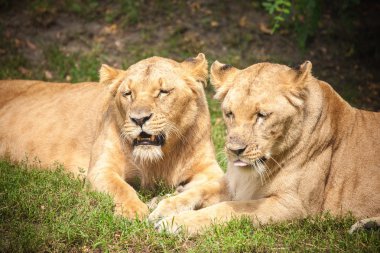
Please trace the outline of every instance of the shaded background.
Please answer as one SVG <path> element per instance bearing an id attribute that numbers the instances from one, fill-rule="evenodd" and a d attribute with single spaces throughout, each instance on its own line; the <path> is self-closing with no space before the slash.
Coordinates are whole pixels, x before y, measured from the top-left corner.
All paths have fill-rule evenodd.
<path id="1" fill-rule="evenodd" d="M 216 59 L 240 67 L 246 67 L 256 62 L 269 61 L 295 66 L 306 60 L 311 60 L 313 64 L 313 72 L 315 76 L 330 83 L 343 97 L 356 107 L 380 111 L 380 76 L 379 72 L 380 52 L 379 47 L 380 1 L 356 0 L 324 1 L 310 0 L 287 1 L 273 0 L 251 1 L 219 1 L 215 0 L 191 1 L 161 0 L 157 1 L 139 0 L 105 1 L 83 0 L 78 1 L 66 0 L 50 1 L 46 0 L 28 1 L 14 1 L 0 0 L 0 79 L 20 78 L 75 82 L 91 80 L 96 81 L 101 63 L 106 63 L 117 67 L 124 68 L 141 59 L 155 55 L 181 60 L 201 52 L 205 53 L 210 63 Z M 272 35 L 274 25 L 276 29 Z"/>

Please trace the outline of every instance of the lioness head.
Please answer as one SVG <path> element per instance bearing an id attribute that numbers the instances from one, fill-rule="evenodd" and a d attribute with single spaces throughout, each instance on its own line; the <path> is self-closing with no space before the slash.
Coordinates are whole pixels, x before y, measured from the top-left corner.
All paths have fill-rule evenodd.
<path id="1" fill-rule="evenodd" d="M 304 100 L 307 95 L 306 84 L 312 80 L 311 69 L 311 64 L 308 60 L 297 69 L 292 69 L 283 65 L 264 63 L 255 64 L 245 69 L 240 70 L 229 65 L 222 64 L 216 61 L 211 68 L 211 82 L 216 90 L 216 98 L 222 100 L 222 109 L 227 130 L 226 149 L 230 161 L 237 167 L 253 166 L 258 170 L 265 170 L 262 163 L 273 156 L 284 154 L 288 150 L 296 143 L 302 130 Z"/>
<path id="2" fill-rule="evenodd" d="M 125 71 L 115 69 L 103 64 L 100 73 L 100 82 L 109 85 L 110 90 L 114 97 L 119 116 L 119 123 L 121 127 L 121 136 L 132 147 L 134 158 L 144 161 L 153 161 L 163 157 L 166 146 L 175 146 L 177 141 L 181 140 L 187 129 L 193 125 L 199 112 L 198 103 L 203 93 L 203 88 L 208 74 L 207 61 L 203 53 L 180 63 L 173 60 L 157 57 L 152 57 L 141 61 L 131 66 Z"/>

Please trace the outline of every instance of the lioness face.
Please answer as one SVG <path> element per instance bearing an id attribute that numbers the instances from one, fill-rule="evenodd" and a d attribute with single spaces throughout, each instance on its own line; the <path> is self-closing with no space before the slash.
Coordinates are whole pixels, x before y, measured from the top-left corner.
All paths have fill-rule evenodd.
<path id="1" fill-rule="evenodd" d="M 165 147 L 175 145 L 175 142 L 180 141 L 184 133 L 192 124 L 196 118 L 198 112 L 197 99 L 203 87 L 201 81 L 196 74 L 191 72 L 191 67 L 201 64 L 206 64 L 203 70 L 207 72 L 207 63 L 202 53 L 197 58 L 193 58 L 187 62 L 179 63 L 172 60 L 156 57 L 149 58 L 141 61 L 133 65 L 119 77 L 120 85 L 116 88 L 115 99 L 118 110 L 123 121 L 121 131 L 121 135 L 132 148 L 134 157 L 139 160 L 144 161 L 153 161 L 163 158 Z"/>
<path id="2" fill-rule="evenodd" d="M 304 93 L 298 84 L 301 72 L 292 69 L 285 66 L 266 63 L 256 64 L 243 70 L 240 70 L 217 62 L 213 64 L 211 71 L 212 82 L 215 86 L 217 91 L 216 97 L 222 100 L 222 109 L 227 130 L 226 148 L 229 160 L 237 167 L 252 166 L 263 170 L 262 163 L 273 156 L 279 155 L 292 146 L 300 136 L 302 125 L 302 110 Z"/>

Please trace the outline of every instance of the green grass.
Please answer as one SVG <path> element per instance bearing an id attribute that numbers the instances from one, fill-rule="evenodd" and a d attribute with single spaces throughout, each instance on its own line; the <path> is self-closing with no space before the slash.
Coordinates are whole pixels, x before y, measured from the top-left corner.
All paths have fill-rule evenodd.
<path id="1" fill-rule="evenodd" d="M 46 172 L 14 165 L 1 161 L 0 166 L 0 191 L 1 195 L 0 230 L 2 237 L 0 244 L 0 251 L 18 252 L 45 251 L 54 251 L 59 252 L 72 250 L 97 249 L 95 248 L 114 250 L 127 249 L 131 244 L 136 251 L 146 249 L 153 250 L 161 248 L 160 242 L 165 241 L 171 247 L 175 247 L 176 241 L 170 236 L 157 234 L 154 238 L 145 236 L 156 232 L 146 221 L 131 221 L 113 216 L 113 204 L 110 197 L 100 193 L 90 191 L 84 181 L 65 174 L 62 169 Z"/>
<path id="2" fill-rule="evenodd" d="M 222 114 L 220 108 L 220 102 L 212 98 L 213 94 L 212 88 L 208 88 L 207 91 L 207 96 L 209 107 L 211 119 L 212 127 L 212 136 L 213 142 L 215 147 L 216 155 L 218 162 L 223 169 L 226 169 L 227 165 L 227 162 L 224 151 L 225 133 L 225 126 L 223 122 Z"/>
<path id="3" fill-rule="evenodd" d="M 101 65 L 100 60 L 101 57 L 98 55 L 96 51 L 86 54 L 77 54 L 66 55 L 55 46 L 53 46 L 48 48 L 45 52 L 45 57 L 47 61 L 47 65 L 52 72 L 55 80 L 59 80 L 63 81 L 69 77 L 71 82 L 90 81 L 97 81 L 99 78 L 99 69 Z"/>
<path id="4" fill-rule="evenodd" d="M 312 251 L 355 252 L 353 251 L 380 252 L 380 231 L 362 232 L 351 235 L 346 232 L 354 222 L 353 217 L 334 218 L 328 215 L 291 222 L 254 228 L 248 219 L 234 220 L 225 225 L 213 226 L 202 235 L 194 238 L 188 238 L 184 233 L 176 236 L 163 233 L 157 233 L 149 222 L 136 220 L 130 221 L 113 215 L 113 204 L 111 198 L 104 194 L 91 191 L 83 180 L 65 174 L 61 167 L 54 171 L 43 171 L 19 165 L 11 164 L 5 161 L 0 161 L 0 232 L 2 236 L 0 242 L 0 252 L 83 252 L 99 250 L 117 252 L 123 251 L 128 252 L 223 252 Z"/>

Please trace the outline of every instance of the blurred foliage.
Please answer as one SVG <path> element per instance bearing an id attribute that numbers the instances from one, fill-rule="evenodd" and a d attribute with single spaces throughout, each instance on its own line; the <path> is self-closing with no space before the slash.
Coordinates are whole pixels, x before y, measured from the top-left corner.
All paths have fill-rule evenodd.
<path id="1" fill-rule="evenodd" d="M 281 22 L 282 24 L 290 13 L 292 4 L 291 1 L 287 0 L 265 0 L 262 4 L 266 11 L 271 15 L 273 19 L 273 23 L 272 32 L 273 33 L 280 28 Z"/>
<path id="2" fill-rule="evenodd" d="M 306 48 L 308 40 L 312 38 L 317 31 L 322 15 L 328 12 L 336 14 L 338 21 L 341 25 L 349 30 L 353 19 L 353 10 L 360 2 L 360 0 L 344 0 L 337 2 L 333 2 L 325 0 L 263 0 L 262 4 L 264 8 L 270 15 L 272 19 L 272 34 L 278 30 L 283 26 L 288 29 L 293 30 L 296 34 L 298 43 L 301 48 Z"/>
<path id="3" fill-rule="evenodd" d="M 114 4 L 117 8 L 108 8 L 106 12 L 105 13 L 105 21 L 109 23 L 116 22 L 114 21 L 121 20 L 121 24 L 125 26 L 128 25 L 133 25 L 138 23 L 141 19 L 141 7 L 145 1 L 141 0 L 120 0 L 118 1 L 114 1 L 113 5 Z"/>
<path id="4" fill-rule="evenodd" d="M 145 0 L 121 0 L 108 3 L 108 8 L 104 9 L 104 3 L 97 0 L 45 0 L 23 1 L 0 0 L 0 11 L 6 11 L 18 6 L 26 5 L 30 11 L 32 11 L 38 16 L 46 17 L 47 14 L 54 14 L 59 11 L 75 14 L 89 20 L 93 20 L 102 17 L 106 22 L 110 23 L 122 18 L 125 24 L 136 24 L 140 19 L 140 9 Z"/>
<path id="5" fill-rule="evenodd" d="M 54 75 L 55 80 L 69 81 L 73 82 L 90 81 L 98 81 L 98 71 L 100 64 L 100 56 L 96 54 L 96 51 L 85 54 L 81 54 L 77 53 L 69 55 L 64 54 L 57 46 L 48 47 L 44 53 L 47 64 Z"/>

